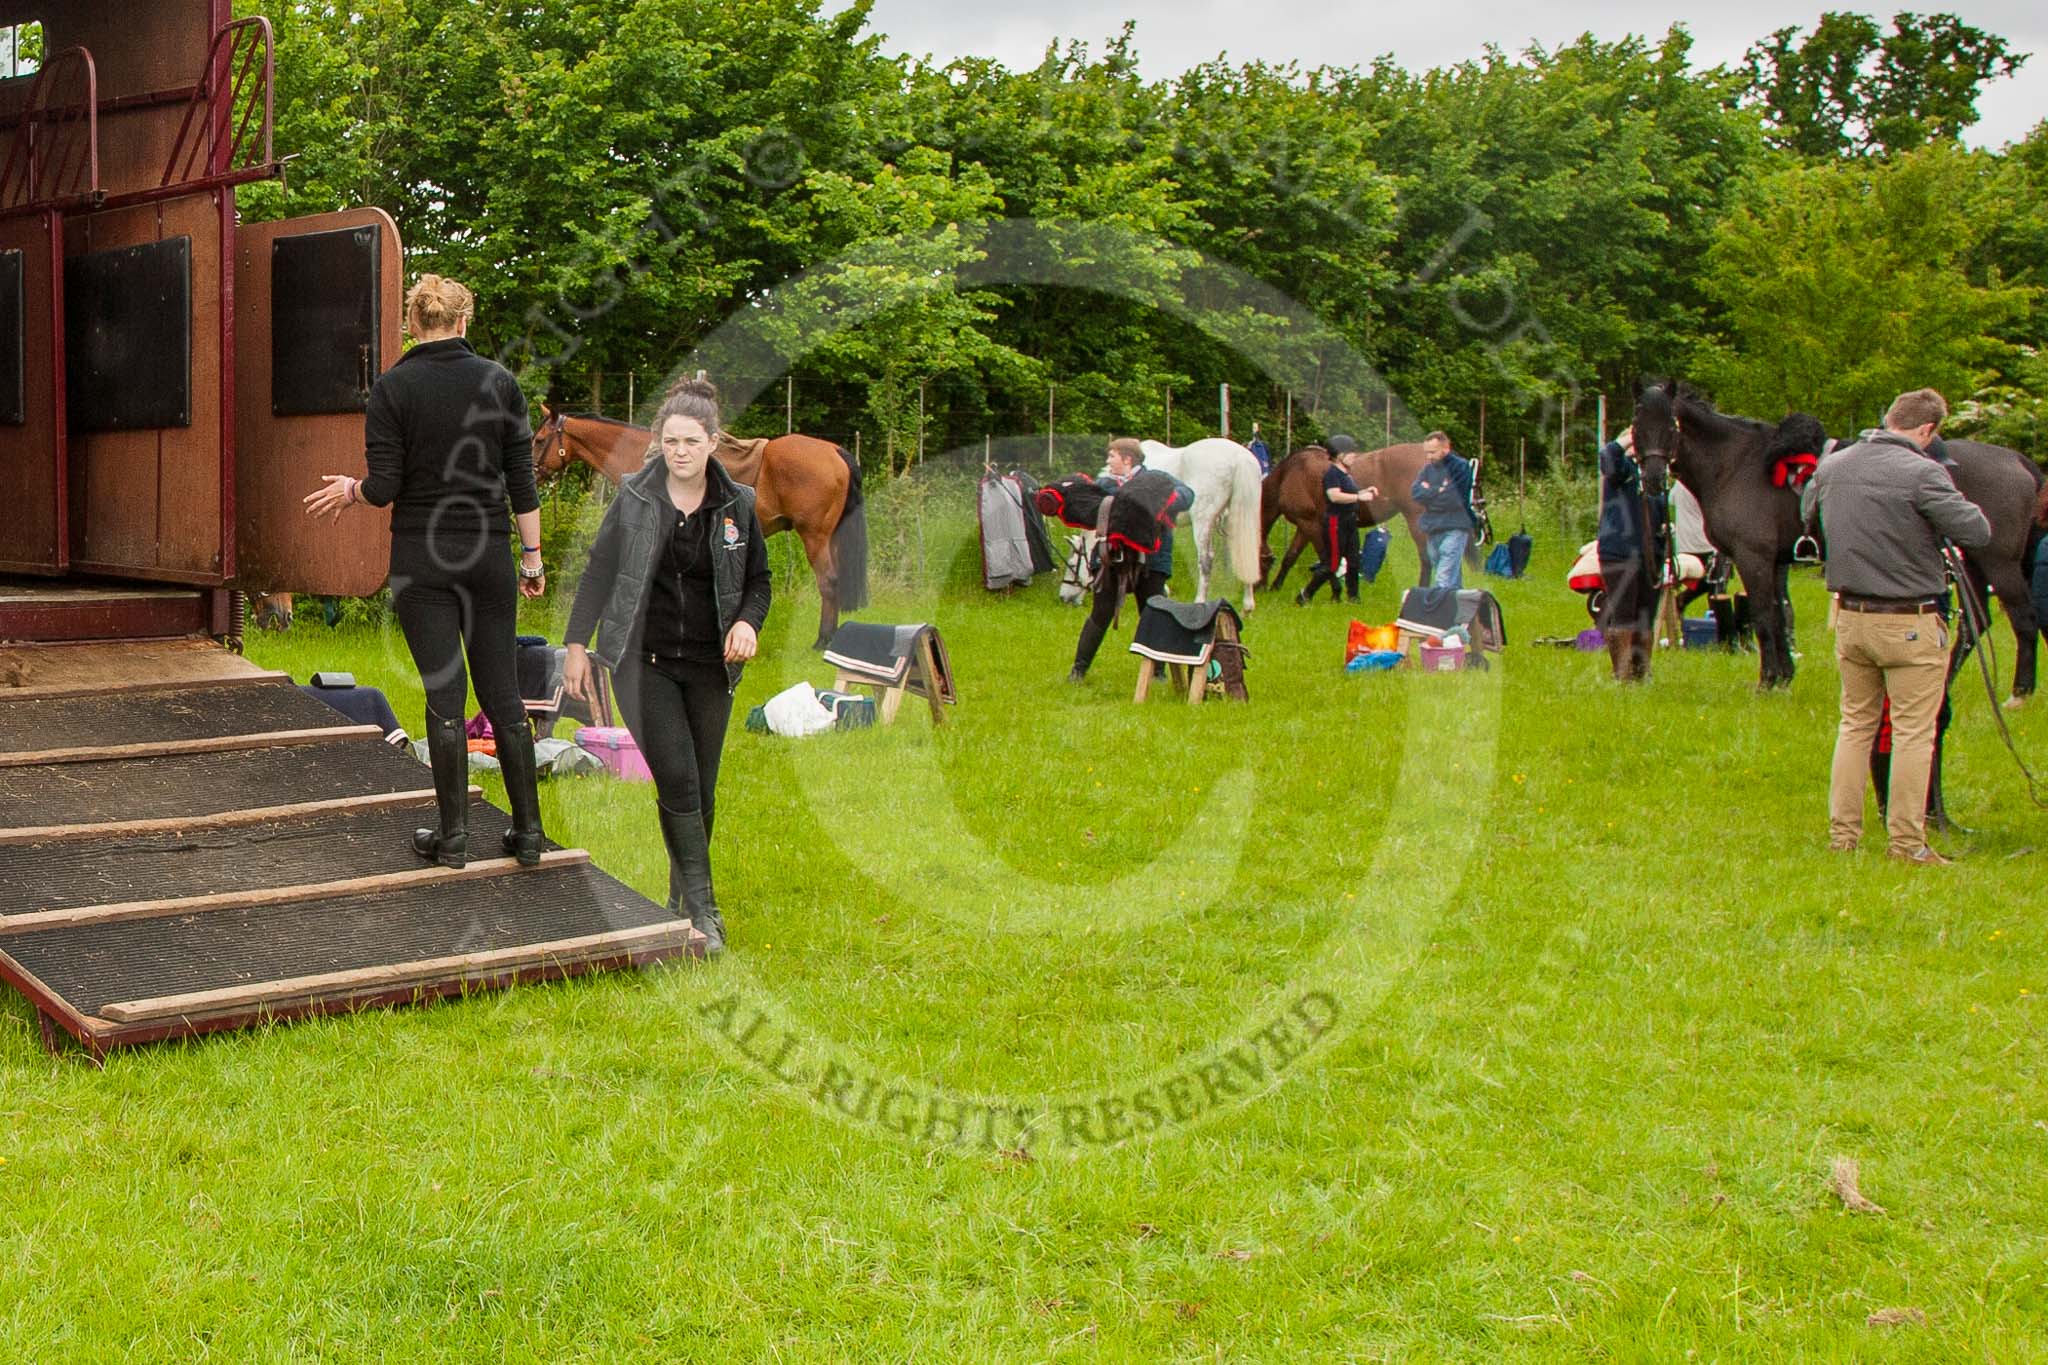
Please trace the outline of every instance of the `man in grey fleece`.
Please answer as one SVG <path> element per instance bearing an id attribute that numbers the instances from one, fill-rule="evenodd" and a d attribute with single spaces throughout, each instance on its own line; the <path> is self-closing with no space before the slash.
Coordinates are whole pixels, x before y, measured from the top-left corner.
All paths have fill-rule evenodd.
<path id="1" fill-rule="evenodd" d="M 1970 550 L 1988 545 L 1991 530 L 1983 512 L 1960 494 L 1947 472 L 1924 454 L 1948 414 L 1945 399 L 1931 388 L 1900 395 L 1885 414 L 1884 426 L 1822 460 L 1804 492 L 1801 511 L 1810 522 L 1817 514 L 1827 545 L 1826 585 L 1836 594 L 1837 657 L 1841 680 L 1840 720 L 1830 782 L 1830 848 L 1854 850 L 1861 836 L 1869 756 L 1886 697 L 1890 699 L 1893 737 L 1887 820 L 1890 856 L 1918 864 L 1943 865 L 1949 861 L 1926 845 L 1926 798 L 1938 716 L 1946 680 L 1950 641 L 1940 602 L 1945 586 L 1941 539 Z"/>

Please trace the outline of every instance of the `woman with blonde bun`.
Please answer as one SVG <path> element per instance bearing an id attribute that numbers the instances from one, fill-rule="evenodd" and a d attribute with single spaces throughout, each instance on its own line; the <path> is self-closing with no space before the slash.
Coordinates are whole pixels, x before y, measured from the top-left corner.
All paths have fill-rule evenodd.
<path id="1" fill-rule="evenodd" d="M 439 827 L 416 830 L 412 847 L 420 857 L 457 869 L 467 861 L 468 776 L 464 710 L 470 680 L 492 726 L 513 820 L 502 838 L 504 852 L 526 866 L 539 864 L 542 840 L 533 737 L 515 679 L 517 597 L 539 597 L 545 590 L 528 408 L 523 393 L 508 370 L 473 351 L 465 337 L 475 306 L 470 290 L 452 279 L 423 274 L 406 297 L 407 324 L 414 343 L 371 389 L 365 423 L 368 479 L 331 475 L 304 501 L 313 515 L 337 516 L 356 504 L 392 508 L 390 583 L 393 607 L 425 687 L 427 740 L 438 804 Z M 521 542 L 518 575 L 506 546 L 508 506 Z"/>

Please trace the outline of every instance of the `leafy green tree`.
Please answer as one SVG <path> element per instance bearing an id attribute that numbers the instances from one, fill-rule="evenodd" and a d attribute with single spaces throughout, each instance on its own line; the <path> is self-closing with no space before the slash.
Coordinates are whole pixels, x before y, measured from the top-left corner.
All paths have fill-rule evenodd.
<path id="1" fill-rule="evenodd" d="M 1996 332 L 2024 315 L 2035 291 L 1997 279 L 1971 280 L 1969 254 L 1991 220 L 1984 203 L 1996 185 L 1996 159 L 1941 143 L 1886 161 L 1836 161 L 1794 166 L 1760 178 L 1722 226 L 1705 262 L 1705 285 L 1725 309 L 1725 331 L 1703 346 L 1700 372 L 1730 409 L 1770 418 L 1792 409 L 1812 411 L 1836 432 L 1872 426 L 1892 396 L 1907 389 L 1931 385 L 1954 399 L 1977 391 L 2007 351 Z"/>
<path id="2" fill-rule="evenodd" d="M 990 336 L 998 296 L 963 284 L 962 273 L 984 259 L 985 219 L 998 205 L 993 183 L 981 167 L 956 168 L 943 152 L 915 146 L 865 180 L 830 170 L 812 173 L 807 207 L 816 227 L 809 240 L 838 254 L 775 290 L 771 298 L 746 315 L 741 329 L 785 363 L 799 359 L 865 392 L 865 406 L 882 432 L 886 471 L 893 474 L 909 469 L 928 430 L 948 428 L 944 409 L 933 410 L 927 385 L 1027 380 L 1036 370 L 1031 362 Z"/>
<path id="3" fill-rule="evenodd" d="M 1775 145 L 1806 157 L 1912 150 L 1934 140 L 1956 138 L 1977 121 L 1976 98 L 1988 82 L 2017 73 L 2028 55 L 2014 52 L 2005 39 L 1965 23 L 1956 14 L 1896 14 L 1890 34 L 1862 14 L 1830 11 L 1805 36 L 1797 26 L 1783 28 L 1750 48 L 1745 58 L 1748 98 L 1763 109 Z"/>
<path id="4" fill-rule="evenodd" d="M 1622 391 L 1642 371 L 1673 370 L 1712 306 L 1697 284 L 1697 265 L 1734 187 L 1762 150 L 1753 118 L 1732 108 L 1732 79 L 1690 67 L 1690 36 L 1676 27 L 1654 46 L 1633 38 L 1610 44 L 1587 37 L 1555 52 L 1533 49 L 1518 59 L 1496 49 L 1478 60 L 1415 76 L 1385 62 L 1334 82 L 1334 95 L 1351 115 L 1376 130 L 1369 152 L 1398 185 L 1399 229 L 1391 260 L 1399 279 L 1372 339 L 1374 350 L 1422 423 L 1444 426 L 1469 447 L 1475 445 L 1478 399 L 1488 398 L 1490 445 L 1526 435 L 1538 453 L 1555 441 L 1559 395 L 1580 394 L 1589 416 L 1593 390 Z"/>

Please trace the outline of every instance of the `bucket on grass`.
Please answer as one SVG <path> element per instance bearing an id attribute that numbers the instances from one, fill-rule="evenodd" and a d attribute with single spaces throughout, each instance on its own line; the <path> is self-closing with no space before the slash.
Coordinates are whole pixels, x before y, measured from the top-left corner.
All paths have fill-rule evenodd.
<path id="1" fill-rule="evenodd" d="M 1466 650 L 1462 644 L 1434 644 L 1425 642 L 1418 645 L 1418 663 L 1422 672 L 1430 673 L 1459 671 L 1465 666 Z"/>

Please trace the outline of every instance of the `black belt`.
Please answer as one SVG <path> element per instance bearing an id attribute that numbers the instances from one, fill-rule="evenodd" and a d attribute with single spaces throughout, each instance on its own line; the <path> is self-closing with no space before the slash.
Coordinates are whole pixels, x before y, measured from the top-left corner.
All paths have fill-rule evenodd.
<path id="1" fill-rule="evenodd" d="M 1844 593 L 1839 595 L 1839 604 L 1842 610 L 1873 614 L 1914 615 L 1925 614 L 1938 614 L 1940 610 L 1939 602 L 1931 599 L 1903 599 L 1859 597 Z"/>

